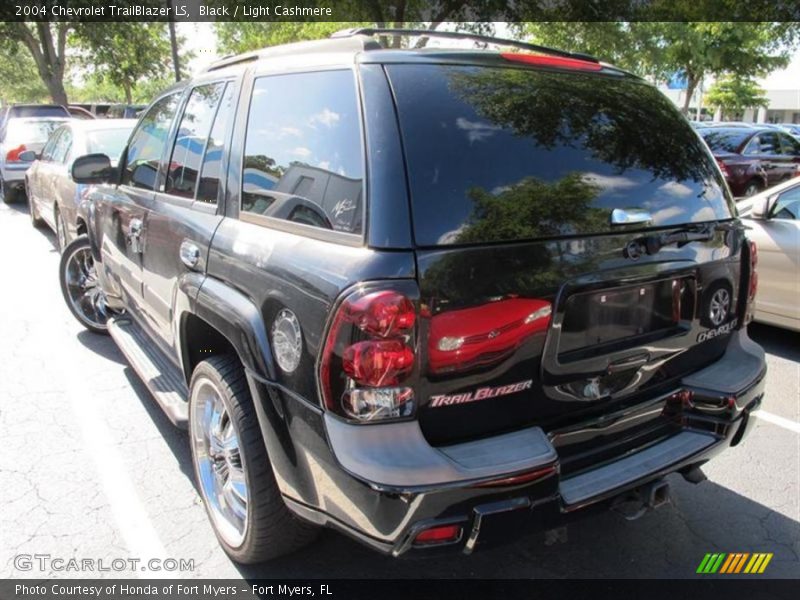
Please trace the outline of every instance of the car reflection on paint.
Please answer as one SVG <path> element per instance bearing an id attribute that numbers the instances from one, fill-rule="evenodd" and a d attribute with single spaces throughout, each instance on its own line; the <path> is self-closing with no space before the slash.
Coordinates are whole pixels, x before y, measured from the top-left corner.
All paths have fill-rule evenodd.
<path id="1" fill-rule="evenodd" d="M 552 311 L 550 302 L 539 299 L 508 297 L 494 300 L 477 306 L 442 312 L 431 317 L 428 351 L 429 359 L 429 373 L 436 375 L 453 374 L 480 366 L 491 366 L 503 361 L 522 345 L 525 340 L 537 333 L 546 331 L 549 325 Z"/>

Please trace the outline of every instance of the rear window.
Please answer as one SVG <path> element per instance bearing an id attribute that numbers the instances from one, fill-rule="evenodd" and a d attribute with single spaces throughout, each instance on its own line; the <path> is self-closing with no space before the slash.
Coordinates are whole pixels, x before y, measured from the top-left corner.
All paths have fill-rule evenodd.
<path id="1" fill-rule="evenodd" d="M 114 160 L 118 159 L 124 149 L 133 127 L 118 129 L 106 129 L 87 132 L 88 150 L 91 153 L 102 153 Z"/>
<path id="2" fill-rule="evenodd" d="M 700 134 L 713 152 L 723 152 L 736 153 L 737 151 L 752 134 L 752 131 L 747 129 L 722 129 L 711 128 L 700 131 Z"/>
<path id="3" fill-rule="evenodd" d="M 62 106 L 33 105 L 31 106 L 15 106 L 10 108 L 9 115 L 10 118 L 19 117 L 70 117 L 68 110 Z"/>
<path id="4" fill-rule="evenodd" d="M 52 132 L 65 122 L 62 120 L 39 120 L 11 119 L 8 124 L 6 137 L 9 142 L 36 143 L 43 143 L 47 141 Z"/>
<path id="5" fill-rule="evenodd" d="M 610 231 L 610 212 L 615 208 L 637 208 L 650 211 L 653 226 L 665 226 L 731 217 L 731 205 L 713 159 L 688 123 L 658 90 L 639 81 L 608 76 L 538 71 L 528 69 L 430 65 L 391 65 L 387 68 L 396 97 L 411 187 L 415 236 L 418 245 L 429 246 L 523 240 Z"/>

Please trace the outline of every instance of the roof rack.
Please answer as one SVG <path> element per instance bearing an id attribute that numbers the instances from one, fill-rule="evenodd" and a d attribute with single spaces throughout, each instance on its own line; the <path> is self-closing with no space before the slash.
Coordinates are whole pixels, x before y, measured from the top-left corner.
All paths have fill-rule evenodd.
<path id="1" fill-rule="evenodd" d="M 360 35 L 369 36 L 405 36 L 471 40 L 489 44 L 509 46 L 551 55 L 571 58 L 599 63 L 599 59 L 587 54 L 569 52 L 529 43 L 471 33 L 430 30 L 424 29 L 363 28 L 352 28 L 336 32 L 329 37 L 334 38 L 346 38 Z"/>
<path id="2" fill-rule="evenodd" d="M 200 72 L 208 72 L 217 70 L 238 64 L 250 62 L 264 58 L 283 56 L 307 53 L 307 54 L 325 52 L 355 52 L 374 49 L 380 49 L 380 45 L 375 41 L 365 37 L 359 38 L 355 36 L 338 36 L 344 39 L 328 39 L 305 41 L 268 47 L 242 54 L 226 56 L 216 61 Z"/>

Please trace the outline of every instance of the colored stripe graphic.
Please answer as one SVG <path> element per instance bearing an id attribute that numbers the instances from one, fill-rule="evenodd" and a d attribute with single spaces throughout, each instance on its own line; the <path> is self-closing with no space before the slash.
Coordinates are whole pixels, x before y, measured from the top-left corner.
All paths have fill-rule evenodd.
<path id="1" fill-rule="evenodd" d="M 740 573 L 751 574 L 759 574 L 763 573 L 774 555 L 773 553 L 732 553 L 728 554 L 724 553 L 706 553 L 696 572 L 700 574 L 736 574 Z"/>
<path id="2" fill-rule="evenodd" d="M 714 553 L 712 554 L 706 554 L 703 560 L 697 570 L 697 573 L 712 574 L 717 572 L 726 556 L 726 553 Z"/>

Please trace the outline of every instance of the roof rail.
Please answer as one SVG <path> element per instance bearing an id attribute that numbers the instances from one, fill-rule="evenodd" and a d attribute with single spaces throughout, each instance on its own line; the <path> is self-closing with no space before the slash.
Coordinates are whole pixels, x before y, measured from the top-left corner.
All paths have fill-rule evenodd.
<path id="1" fill-rule="evenodd" d="M 350 36 L 339 36 L 344 39 L 328 39 L 305 41 L 262 48 L 242 54 L 225 56 L 207 67 L 200 72 L 208 72 L 234 65 L 253 61 L 263 58 L 300 54 L 304 53 L 355 52 L 380 48 L 378 43 L 366 36 L 358 37 L 357 33 Z"/>
<path id="2" fill-rule="evenodd" d="M 464 32 L 456 32 L 419 29 L 366 28 L 351 28 L 332 33 L 331 38 L 346 38 L 360 35 L 369 36 L 405 36 L 471 40 L 491 44 L 509 46 L 551 55 L 571 58 L 599 63 L 599 59 L 587 54 L 569 52 L 525 42 Z"/>

